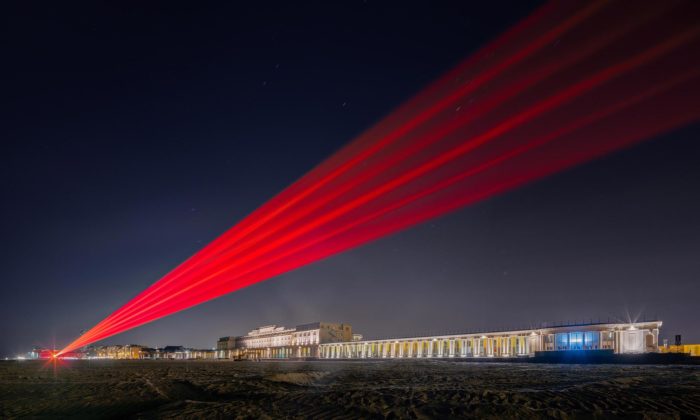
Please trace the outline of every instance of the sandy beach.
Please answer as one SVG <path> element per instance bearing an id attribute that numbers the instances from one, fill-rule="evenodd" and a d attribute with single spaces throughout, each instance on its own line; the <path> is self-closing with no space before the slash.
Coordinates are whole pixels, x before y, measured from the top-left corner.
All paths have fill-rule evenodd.
<path id="1" fill-rule="evenodd" d="M 115 361 L 66 361 L 55 367 L 42 361 L 0 362 L 0 418 L 77 416 L 87 418 L 456 418 L 675 418 L 700 416 L 700 366 L 547 365 L 470 363 L 442 361 L 358 362 L 289 362 Z"/>

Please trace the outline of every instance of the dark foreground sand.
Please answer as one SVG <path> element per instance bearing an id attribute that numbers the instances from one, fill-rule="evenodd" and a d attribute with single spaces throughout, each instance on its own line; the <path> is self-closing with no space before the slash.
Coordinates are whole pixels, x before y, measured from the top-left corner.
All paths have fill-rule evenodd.
<path id="1" fill-rule="evenodd" d="M 75 361 L 54 369 L 38 361 L 0 362 L 0 418 L 80 416 L 90 418 L 172 418 L 176 417 L 199 418 L 270 418 L 287 417 L 310 418 L 438 418 L 461 417 L 517 418 L 694 418 L 700 416 L 700 366 L 543 365 L 466 363 L 441 361 L 429 362 L 401 361 L 395 362 L 258 362 Z"/>

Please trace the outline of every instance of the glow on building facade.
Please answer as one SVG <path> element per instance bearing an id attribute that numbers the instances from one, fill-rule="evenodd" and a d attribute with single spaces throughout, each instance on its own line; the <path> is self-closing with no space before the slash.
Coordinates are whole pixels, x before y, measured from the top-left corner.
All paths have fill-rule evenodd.
<path id="1" fill-rule="evenodd" d="M 301 358 L 320 358 L 319 345 L 326 343 L 352 341 L 352 328 L 349 324 L 318 322 L 315 323 L 305 324 L 290 328 L 274 325 L 265 326 L 254 329 L 244 336 L 232 337 L 223 337 L 218 340 L 216 354 L 217 358 L 224 359 L 278 359 Z"/>
<path id="2" fill-rule="evenodd" d="M 603 323 L 548 327 L 535 329 L 405 338 L 370 340 L 321 344 L 319 348 L 319 357 L 325 359 L 434 358 L 529 357 L 540 351 L 587 350 L 611 350 L 617 354 L 649 353 L 659 351 L 658 338 L 662 321 L 628 323 Z"/>

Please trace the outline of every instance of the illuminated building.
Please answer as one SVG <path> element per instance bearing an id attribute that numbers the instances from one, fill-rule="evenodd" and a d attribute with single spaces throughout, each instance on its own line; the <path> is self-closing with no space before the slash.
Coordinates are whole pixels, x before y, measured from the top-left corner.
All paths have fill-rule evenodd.
<path id="1" fill-rule="evenodd" d="M 355 341 L 336 343 L 322 343 L 319 347 L 319 357 L 325 359 L 358 359 L 405 358 L 467 358 L 490 357 L 495 358 L 532 357 L 538 352 L 573 350 L 611 350 L 616 354 L 635 354 L 655 352 L 659 351 L 658 339 L 659 329 L 663 323 L 659 321 L 628 323 L 597 323 L 574 325 L 565 325 L 523 330 L 486 332 L 463 334 Z"/>
<path id="2" fill-rule="evenodd" d="M 144 346 L 131 344 L 132 345 L 116 345 L 94 346 L 87 347 L 86 355 L 88 358 L 109 359 L 132 360 L 149 358 L 150 351 L 153 350 Z"/>
<path id="3" fill-rule="evenodd" d="M 212 359 L 216 359 L 216 354 L 215 350 L 209 349 L 191 349 L 190 351 L 190 355 L 189 359 L 199 360 Z"/>
<path id="4" fill-rule="evenodd" d="M 204 349 L 198 349 L 186 348 L 182 346 L 166 346 L 161 349 L 156 349 L 153 353 L 152 358 L 157 359 L 182 360 L 205 359 L 215 359 L 216 353 L 214 350 Z"/>
<path id="5" fill-rule="evenodd" d="M 659 350 L 662 353 L 685 353 L 691 356 L 696 357 L 700 357 L 700 344 L 684 344 L 680 345 L 668 345 L 660 346 Z"/>
<path id="6" fill-rule="evenodd" d="M 94 346 L 88 347 L 85 356 L 94 359 L 110 359 L 127 360 L 150 359 L 187 360 L 194 359 L 216 359 L 216 354 L 214 350 L 206 349 L 192 349 L 181 346 L 167 346 L 163 348 L 157 349 L 131 344 L 133 345 L 116 345 Z"/>
<path id="7" fill-rule="evenodd" d="M 233 358 L 233 350 L 235 347 L 235 341 L 236 337 L 226 336 L 228 337 L 222 337 L 217 341 L 216 350 L 216 359 L 228 359 Z"/>
<path id="8" fill-rule="evenodd" d="M 299 325 L 294 328 L 289 328 L 273 325 L 256 328 L 244 336 L 234 337 L 223 337 L 218 340 L 216 354 L 218 358 L 249 359 L 278 359 L 301 358 L 319 358 L 319 346 L 325 343 L 331 343 L 351 341 L 353 336 L 351 326 L 347 324 L 318 322 L 315 323 Z"/>

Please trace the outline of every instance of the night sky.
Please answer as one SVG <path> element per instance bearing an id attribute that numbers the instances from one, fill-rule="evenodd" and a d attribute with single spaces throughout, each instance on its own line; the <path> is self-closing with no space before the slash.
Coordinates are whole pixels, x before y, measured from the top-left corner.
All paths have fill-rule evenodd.
<path id="1" fill-rule="evenodd" d="M 69 6 L 55 2 L 17 2 L 2 11 L 2 147 L 0 154 L 1 231 L 0 290 L 0 356 L 11 356 L 38 346 L 63 346 L 173 268 L 471 53 L 536 8 L 537 3 L 493 1 L 478 5 L 468 2 L 357 2 L 207 3 L 100 3 Z M 535 325 L 540 322 L 655 317 L 664 320 L 663 338 L 683 333 L 684 342 L 700 342 L 700 194 L 700 126 L 695 124 L 607 157 L 482 202 L 445 217 L 110 338 L 105 343 L 176 344 L 210 349 L 219 336 L 243 334 L 261 324 L 293 325 L 321 320 L 347 322 L 368 338 Z"/>

